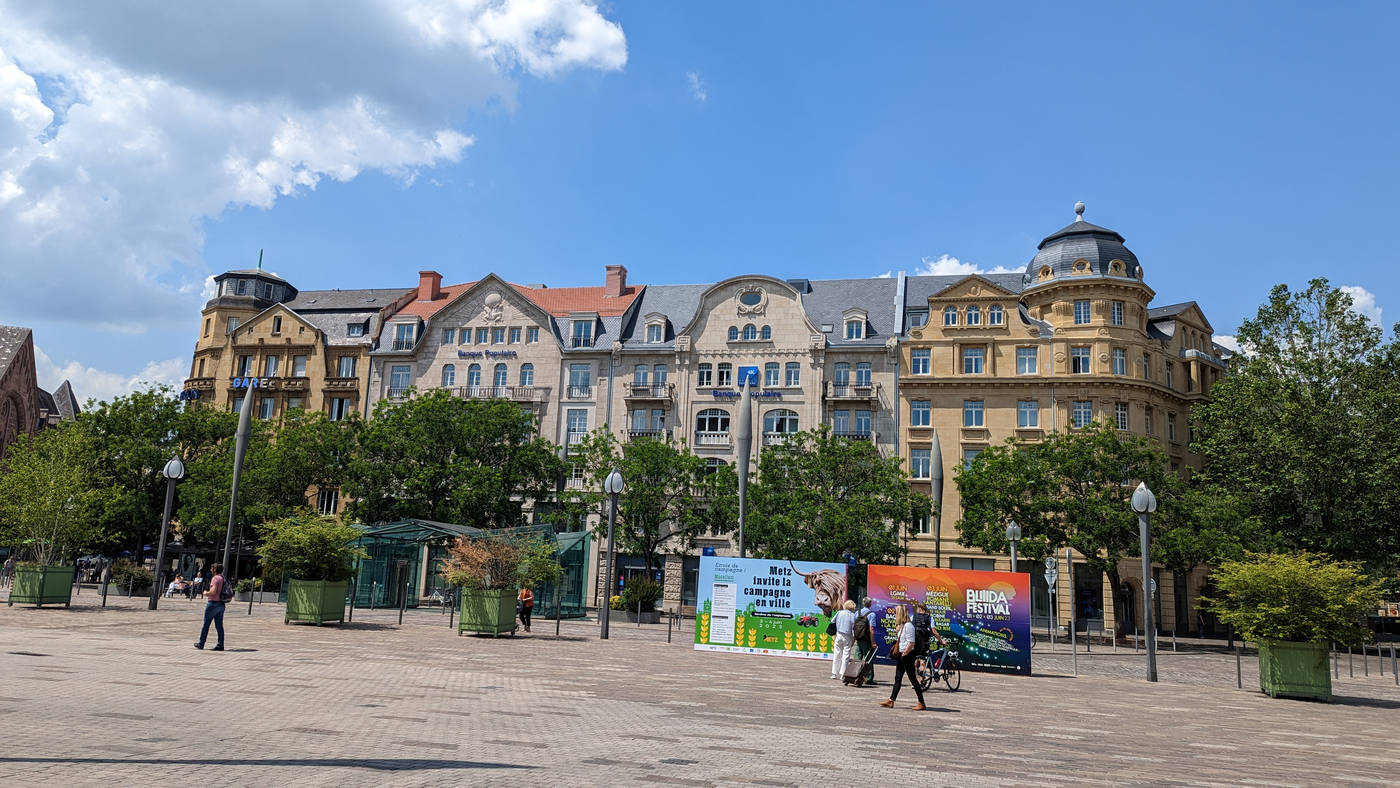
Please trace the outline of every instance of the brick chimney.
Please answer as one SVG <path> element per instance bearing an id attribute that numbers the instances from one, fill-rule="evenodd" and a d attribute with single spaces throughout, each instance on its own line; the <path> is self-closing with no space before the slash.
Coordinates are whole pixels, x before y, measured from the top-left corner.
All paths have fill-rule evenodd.
<path id="1" fill-rule="evenodd" d="M 621 265 L 607 265 L 605 268 L 606 275 L 605 284 L 605 297 L 622 297 L 626 288 L 626 279 L 627 271 L 625 267 Z"/>
<path id="2" fill-rule="evenodd" d="M 420 281 L 418 288 L 417 300 L 422 301 L 431 301 L 437 299 L 441 294 L 441 283 L 442 277 L 440 273 L 431 270 L 427 271 L 419 271 Z"/>

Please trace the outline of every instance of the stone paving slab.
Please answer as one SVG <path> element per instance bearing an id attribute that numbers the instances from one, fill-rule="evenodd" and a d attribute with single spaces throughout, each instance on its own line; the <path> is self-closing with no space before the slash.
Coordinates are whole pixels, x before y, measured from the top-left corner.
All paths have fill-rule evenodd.
<path id="1" fill-rule="evenodd" d="M 595 622 L 564 622 L 556 640 L 553 622 L 537 620 L 533 635 L 501 638 L 457 637 L 438 611 L 409 611 L 399 627 L 397 611 L 356 611 L 352 625 L 283 626 L 280 605 L 230 606 L 228 652 L 194 651 L 202 605 L 184 600 L 162 600 L 159 612 L 146 611 L 144 599 L 109 598 L 105 611 L 84 593 L 72 609 L 0 608 L 0 771 L 8 784 L 121 785 L 132 784 L 346 786 L 369 785 L 808 785 L 832 782 L 868 785 L 1242 785 L 1395 784 L 1400 771 L 1400 692 L 1388 673 L 1348 679 L 1343 663 L 1336 704 L 1275 700 L 1235 688 L 1234 656 L 1202 651 L 1161 655 L 1161 683 L 1142 682 L 1142 656 L 1127 649 L 1079 655 L 1079 678 L 1070 677 L 1069 654 L 1035 653 L 1036 677 L 965 674 L 961 692 L 930 691 L 929 712 L 916 713 L 906 686 L 894 711 L 877 707 L 890 687 L 851 689 L 831 680 L 823 662 L 692 651 L 687 631 L 668 644 L 665 627 L 616 624 L 602 643 Z M 1256 665 L 1243 664 L 1247 688 Z"/>

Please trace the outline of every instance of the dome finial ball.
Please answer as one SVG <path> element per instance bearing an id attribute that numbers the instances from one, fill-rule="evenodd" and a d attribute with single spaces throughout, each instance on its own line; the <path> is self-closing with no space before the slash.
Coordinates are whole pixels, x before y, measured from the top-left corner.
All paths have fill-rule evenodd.
<path id="1" fill-rule="evenodd" d="M 1083 214 L 1085 210 L 1085 204 L 1081 201 L 1077 201 L 1074 206 L 1074 211 L 1076 215 L 1076 221 L 1082 221 Z"/>

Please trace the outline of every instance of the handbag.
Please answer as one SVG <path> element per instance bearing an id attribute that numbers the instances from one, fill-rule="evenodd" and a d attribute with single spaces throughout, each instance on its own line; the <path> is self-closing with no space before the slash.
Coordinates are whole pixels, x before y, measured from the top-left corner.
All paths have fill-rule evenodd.
<path id="1" fill-rule="evenodd" d="M 837 633 L 837 626 L 834 620 L 830 621 L 826 630 L 826 634 L 829 636 L 835 636 Z"/>

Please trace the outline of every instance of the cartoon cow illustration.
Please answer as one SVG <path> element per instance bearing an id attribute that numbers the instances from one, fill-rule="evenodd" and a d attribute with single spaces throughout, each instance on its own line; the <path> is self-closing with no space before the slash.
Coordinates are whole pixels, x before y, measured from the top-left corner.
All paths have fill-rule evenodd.
<path id="1" fill-rule="evenodd" d="M 847 579 L 843 573 L 830 569 L 823 569 L 810 573 L 803 573 L 790 561 L 795 572 L 803 578 L 807 586 L 814 591 L 814 602 L 823 612 L 826 616 L 830 617 L 834 609 L 840 606 L 845 600 Z"/>

